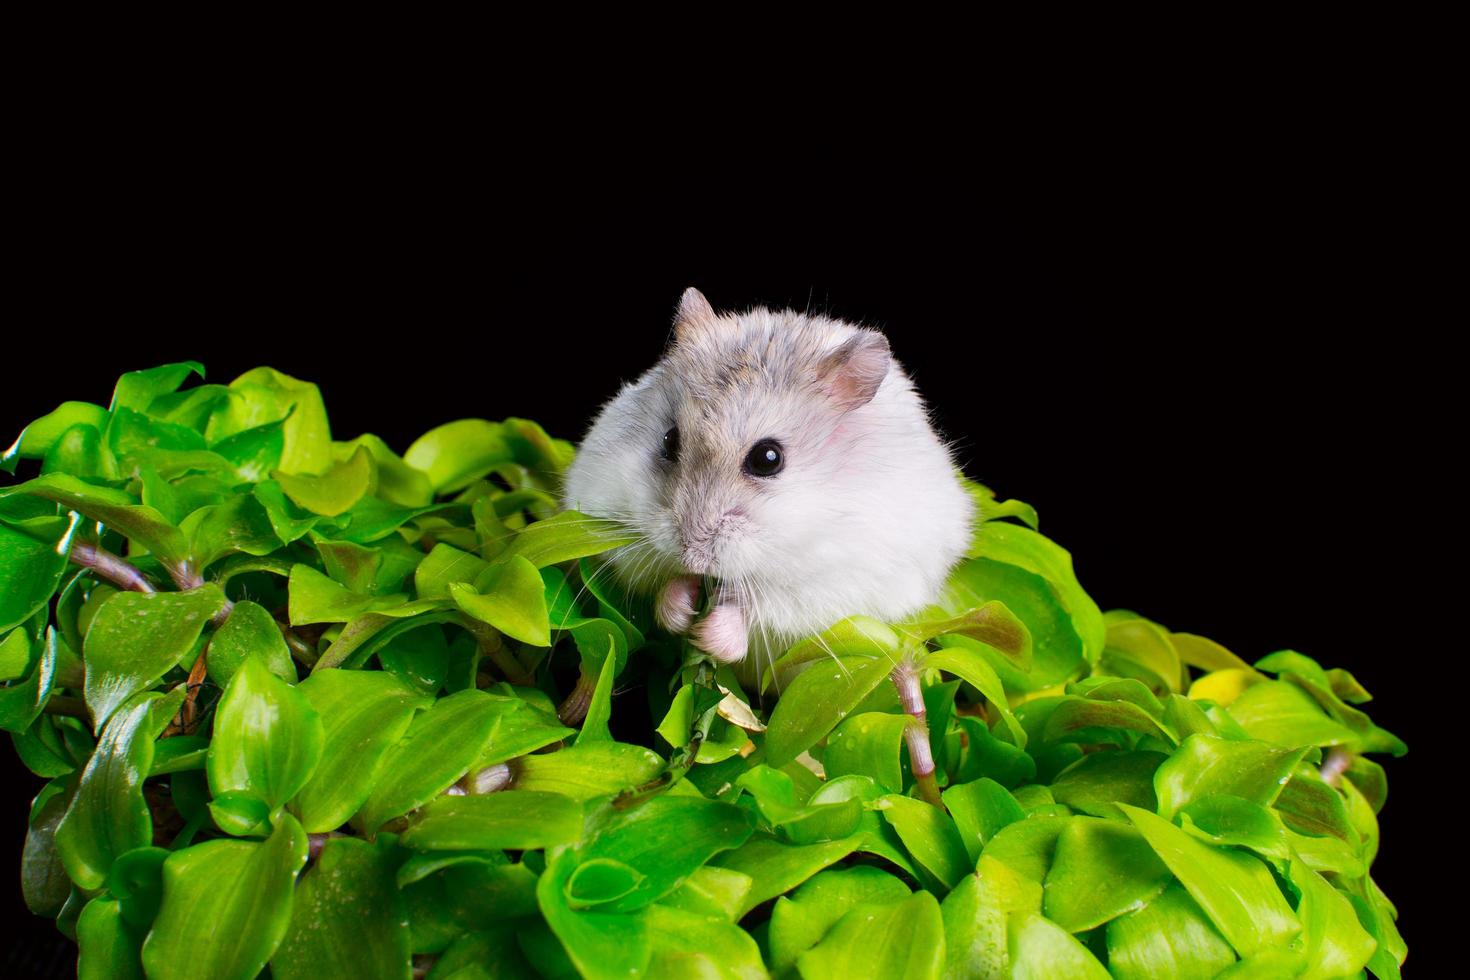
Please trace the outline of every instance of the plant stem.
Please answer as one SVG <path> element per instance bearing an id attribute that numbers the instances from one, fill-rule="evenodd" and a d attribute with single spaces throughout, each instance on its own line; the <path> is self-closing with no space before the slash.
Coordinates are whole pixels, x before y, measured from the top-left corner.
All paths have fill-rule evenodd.
<path id="1" fill-rule="evenodd" d="M 598 679 L 590 675 L 584 666 L 573 689 L 558 708 L 557 715 L 562 724 L 570 726 L 578 725 L 585 719 Z"/>
<path id="2" fill-rule="evenodd" d="M 492 662 L 513 686 L 530 686 L 534 684 L 534 678 L 515 659 L 506 647 L 498 630 L 488 624 L 466 615 L 461 615 L 455 620 L 474 636 L 480 648 L 481 654 Z"/>
<path id="3" fill-rule="evenodd" d="M 1329 751 L 1320 768 L 1319 772 L 1325 782 L 1334 787 L 1339 786 L 1344 773 L 1351 766 L 1353 758 L 1351 753 L 1339 747 L 1333 747 Z"/>
<path id="4" fill-rule="evenodd" d="M 318 659 L 316 650 L 286 624 L 277 619 L 276 624 L 281 633 L 291 655 L 297 662 L 308 668 L 314 667 Z"/>
<path id="5" fill-rule="evenodd" d="M 911 661 L 905 660 L 891 671 L 890 678 L 897 689 L 902 707 L 911 720 L 903 732 L 908 751 L 912 770 L 922 798 L 940 809 L 944 809 L 935 774 L 935 766 L 930 747 L 924 704 L 917 669 Z"/>
<path id="6" fill-rule="evenodd" d="M 49 714 L 73 717 L 90 722 L 90 717 L 84 702 L 80 699 L 62 695 L 52 695 L 45 704 L 44 711 Z"/>
<path id="7" fill-rule="evenodd" d="M 158 591 L 140 571 L 122 558 L 87 542 L 75 542 L 70 549 L 69 558 L 74 563 L 92 570 L 100 577 L 125 590 L 152 593 Z"/>

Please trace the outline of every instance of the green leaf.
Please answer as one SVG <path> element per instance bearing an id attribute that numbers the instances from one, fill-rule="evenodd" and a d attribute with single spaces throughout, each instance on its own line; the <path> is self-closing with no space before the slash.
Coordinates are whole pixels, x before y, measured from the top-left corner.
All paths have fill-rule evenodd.
<path id="1" fill-rule="evenodd" d="M 575 744 L 581 744 L 599 741 L 608 742 L 613 740 L 608 725 L 610 719 L 611 709 L 612 686 L 616 669 L 616 659 L 613 655 L 611 639 L 609 641 L 607 653 L 602 663 L 597 683 L 588 708 L 582 727 Z"/>
<path id="2" fill-rule="evenodd" d="M 1017 748 L 1025 749 L 1028 737 L 1011 710 L 1003 683 L 991 665 L 978 650 L 962 645 L 954 645 L 923 654 L 921 664 L 926 668 L 945 670 L 960 677 L 980 691 L 994 707 L 1003 721 Z M 965 638 L 948 637 L 956 644 L 975 642 Z"/>
<path id="3" fill-rule="evenodd" d="M 538 882 L 536 891 L 538 906 L 547 923 L 565 949 L 581 976 L 597 980 L 637 976 L 645 969 L 651 956 L 646 913 L 628 915 L 605 911 L 601 907 L 589 909 L 573 909 L 567 902 L 567 888 L 580 863 L 575 851 L 567 849 L 552 857 Z"/>
<path id="4" fill-rule="evenodd" d="M 204 366 L 196 361 L 167 364 L 143 370 L 129 372 L 119 377 L 114 390 L 111 406 L 113 410 L 123 406 L 145 412 L 156 398 L 174 392 L 194 373 L 202 379 L 206 376 Z"/>
<path id="5" fill-rule="evenodd" d="M 874 712 L 866 712 L 848 717 L 830 733 L 822 765 L 829 779 L 848 774 L 868 775 L 889 792 L 902 792 L 903 783 L 900 761 L 904 733 L 911 723 L 909 716 Z"/>
<path id="6" fill-rule="evenodd" d="M 41 466 L 42 474 L 61 472 L 87 479 L 104 479 L 116 470 L 116 464 L 103 442 L 100 430 L 90 425 L 75 425 L 63 432 L 46 454 Z"/>
<path id="7" fill-rule="evenodd" d="M 980 718 L 959 714 L 954 720 L 968 741 L 955 781 L 959 783 L 972 781 L 982 777 L 988 777 L 1008 788 L 1014 788 L 1022 784 L 1034 781 L 1036 774 L 1036 763 L 1032 757 L 1012 743 L 995 738 Z"/>
<path id="8" fill-rule="evenodd" d="M 787 764 L 824 737 L 869 694 L 881 684 L 896 664 L 885 658 L 848 657 L 832 663 L 818 662 L 798 675 L 782 693 L 771 715 L 766 736 L 766 750 L 769 764 L 778 767 Z"/>
<path id="9" fill-rule="evenodd" d="M 764 980 L 768 975 L 762 962 L 760 950 L 750 934 L 718 915 L 703 914 L 659 903 L 648 907 L 639 913 L 645 922 L 653 952 L 647 975 L 652 980 L 683 980 L 688 977 L 721 975 L 744 980 Z"/>
<path id="10" fill-rule="evenodd" d="M 322 541 L 317 542 L 317 549 L 327 575 L 350 591 L 360 593 L 376 593 L 378 575 L 385 555 L 379 548 L 367 547 L 348 541 Z"/>
<path id="11" fill-rule="evenodd" d="M 454 796 L 442 797 L 429 803 L 402 836 L 402 844 L 413 849 L 434 851 L 453 850 L 532 849 L 577 842 L 582 832 L 582 806 L 575 801 L 556 794 L 504 789 L 488 795 Z"/>
<path id="12" fill-rule="evenodd" d="M 420 599 L 372 612 L 364 613 L 349 620 L 333 642 L 312 667 L 313 672 L 336 668 L 359 667 L 396 636 L 432 623 L 459 622 L 462 615 L 448 599 Z"/>
<path id="13" fill-rule="evenodd" d="M 1109 968 L 1118 980 L 1152 980 L 1157 977 L 1210 978 L 1235 961 L 1235 953 L 1183 886 L 1174 881 L 1156 898 L 1137 911 L 1111 920 L 1106 929 Z"/>
<path id="14" fill-rule="evenodd" d="M 296 670 L 278 624 L 268 611 L 257 603 L 242 599 L 235 603 L 227 620 L 211 637 L 206 662 L 209 678 L 222 688 L 226 687 L 235 673 L 246 660 L 255 657 L 276 676 L 293 684 L 297 678 Z"/>
<path id="15" fill-rule="evenodd" d="M 83 651 L 86 663 L 85 698 L 99 730 L 124 701 L 136 693 L 154 687 L 170 669 L 179 664 L 192 652 L 204 626 L 225 607 L 225 596 L 216 584 L 210 583 L 191 590 L 172 593 L 120 593 L 111 597 L 98 611 L 86 633 Z"/>
<path id="16" fill-rule="evenodd" d="M 636 870 L 640 879 L 626 892 L 606 902 L 605 910 L 624 912 L 637 910 L 673 891 L 715 854 L 741 846 L 750 835 L 754 824 L 748 810 L 698 797 L 664 794 L 624 811 L 606 811 L 589 821 L 588 841 L 578 848 L 581 861 L 603 860 L 617 862 Z"/>
<path id="17" fill-rule="evenodd" d="M 287 498 L 279 483 L 274 480 L 267 480 L 256 484 L 251 490 L 251 494 L 264 510 L 275 534 L 281 542 L 288 544 L 304 536 L 314 528 L 330 528 L 343 518 L 332 519 L 309 513 L 298 507 Z"/>
<path id="18" fill-rule="evenodd" d="M 0 469 L 13 474 L 19 458 L 43 458 L 65 431 L 82 424 L 101 432 L 107 425 L 108 413 L 101 406 L 86 402 L 67 401 L 62 403 L 53 411 L 30 423 L 22 432 L 15 442 L 0 458 Z"/>
<path id="19" fill-rule="evenodd" d="M 1000 601 L 992 601 L 948 619 L 911 622 L 899 627 L 912 642 L 920 643 L 941 635 L 960 635 L 983 645 L 1010 661 L 1021 671 L 1028 671 L 1032 665 L 1033 653 L 1031 638 L 1026 626 Z"/>
<path id="20" fill-rule="evenodd" d="M 478 577 L 473 587 L 460 583 L 451 583 L 448 587 L 450 596 L 459 608 L 472 617 L 489 624 L 509 636 L 535 646 L 550 646 L 550 626 L 545 600 L 544 584 L 535 566 L 520 556 L 511 556 L 497 561 Z"/>
<path id="21" fill-rule="evenodd" d="M 879 800 L 882 816 L 897 832 L 910 854 L 948 888 L 952 888 L 973 868 L 964 844 L 952 818 L 942 810 L 927 803 L 890 793 Z"/>
<path id="22" fill-rule="evenodd" d="M 1059 836 L 1054 857 L 1044 884 L 1044 910 L 1046 917 L 1072 933 L 1090 930 L 1139 907 L 1156 897 L 1172 878 L 1169 868 L 1157 857 L 1147 841 L 1128 823 L 1080 816 L 1069 821 Z"/>
<path id="23" fill-rule="evenodd" d="M 1366 966 L 1377 948 L 1377 941 L 1361 925 L 1348 897 L 1300 860 L 1293 860 L 1290 865 L 1291 883 L 1300 890 L 1301 896 L 1297 911 L 1302 921 L 1307 965 L 1304 975 L 1319 977 L 1351 976 Z"/>
<path id="24" fill-rule="evenodd" d="M 153 827 L 149 809 L 143 798 L 143 782 L 151 767 L 154 741 L 183 700 L 182 690 L 170 696 L 145 693 L 109 721 L 81 776 L 77 791 L 55 832 L 55 845 L 70 877 L 83 889 L 101 889 L 116 857 L 151 843 Z"/>
<path id="25" fill-rule="evenodd" d="M 10 524 L 0 521 L 0 635 L 24 622 L 46 607 L 68 566 L 68 556 L 79 521 L 74 518 L 42 516 Z"/>
<path id="26" fill-rule="evenodd" d="M 512 760 L 574 735 L 577 731 L 560 724 L 555 715 L 540 710 L 523 700 L 518 699 L 513 702 L 507 701 L 488 742 L 473 767 L 478 769 Z M 607 750 L 615 756 L 630 748 Z M 554 781 L 554 777 L 549 770 L 543 770 L 543 776 Z M 603 758 L 596 752 L 591 752 L 590 758 Z M 575 758 L 589 758 L 588 754 Z"/>
<path id="27" fill-rule="evenodd" d="M 711 865 L 706 865 L 694 871 L 683 884 L 663 898 L 659 904 L 708 915 L 717 915 L 732 924 L 738 920 L 742 905 L 751 888 L 752 882 L 748 875 Z"/>
<path id="28" fill-rule="evenodd" d="M 246 372 L 230 383 L 228 401 L 211 418 L 206 435 L 213 442 L 269 422 L 285 419 L 282 429 L 284 437 L 279 470 L 292 474 L 315 474 L 325 471 L 333 462 L 330 430 L 325 409 L 318 387 L 267 367 L 260 367 Z"/>
<path id="29" fill-rule="evenodd" d="M 386 821 L 424 804 L 438 795 L 462 777 L 475 762 L 492 733 L 500 710 L 499 699 L 475 688 L 451 695 L 436 702 L 412 721 L 404 738 L 390 749 L 382 761 L 377 781 L 355 818 L 366 833 L 372 834 Z"/>
<path id="30" fill-rule="evenodd" d="M 124 920 L 117 900 L 99 896 L 88 902 L 76 924 L 79 953 L 77 968 L 77 980 L 143 980 L 144 976 L 140 955 L 142 935 Z"/>
<path id="31" fill-rule="evenodd" d="M 1125 610 L 1111 610 L 1104 617 L 1107 629 L 1106 645 L 1102 655 L 1102 665 L 1110 674 L 1139 679 L 1159 693 L 1181 690 L 1182 670 L 1181 659 L 1168 631 L 1149 620 Z"/>
<path id="32" fill-rule="evenodd" d="M 256 483 L 266 480 L 271 471 L 279 469 L 285 444 L 284 425 L 286 419 L 279 419 L 234 434 L 210 444 L 210 450 L 227 460 L 234 468 L 237 478 L 243 482 Z"/>
<path id="33" fill-rule="evenodd" d="M 307 783 L 323 754 L 324 732 L 321 718 L 302 693 L 272 674 L 259 657 L 249 657 L 242 663 L 225 690 L 216 712 L 207 763 L 210 791 L 216 796 L 233 792 L 259 801 L 270 811 L 288 802 Z M 221 826 L 235 835 L 251 832 L 252 826 Z"/>
<path id="34" fill-rule="evenodd" d="M 518 939 L 525 931 L 516 924 L 502 923 L 495 928 L 467 933 L 456 939 L 434 962 L 428 980 L 493 980 L 500 977 L 533 977 L 538 975 L 519 948 Z"/>
<path id="35" fill-rule="evenodd" d="M 93 485 L 63 473 L 50 473 L 21 484 L 0 490 L 0 500 L 15 494 L 29 494 L 57 502 L 103 524 L 156 555 L 165 564 L 178 563 L 187 557 L 187 544 L 183 533 L 154 508 L 141 505 L 128 493 Z"/>
<path id="36" fill-rule="evenodd" d="M 409 980 L 412 971 L 407 917 L 395 878 L 397 860 L 391 847 L 348 838 L 328 840 L 314 866 L 302 876 L 293 898 L 290 925 L 270 961 L 271 976 L 280 980 L 351 977 Z"/>
<path id="37" fill-rule="evenodd" d="M 121 912 L 123 919 L 139 930 L 139 941 L 155 919 L 162 902 L 162 865 L 171 852 L 163 848 L 150 846 L 135 849 L 118 857 L 109 873 L 107 887 L 112 894 L 121 900 Z"/>
<path id="38" fill-rule="evenodd" d="M 1154 751 L 1121 749 L 1091 752 L 1056 775 L 1050 787 L 1055 801 L 1085 814 L 1112 819 L 1125 819 L 1116 803 L 1122 802 L 1152 811 L 1158 808 L 1155 786 L 1156 772 L 1168 756 Z"/>
<path id="39" fill-rule="evenodd" d="M 1171 744 L 1178 740 L 1145 710 L 1128 701 L 1102 701 L 1069 695 L 1062 698 L 1050 712 L 1042 733 L 1043 741 L 1048 743 L 1070 741 L 1083 743 L 1118 739 L 1110 731 L 1132 731 L 1157 737 Z"/>
<path id="40" fill-rule="evenodd" d="M 945 935 L 938 902 L 932 894 L 921 891 L 896 904 L 878 905 L 860 905 L 844 914 L 820 944 L 800 955 L 796 963 L 803 978 L 840 980 L 860 976 L 868 976 L 908 980 L 939 979 L 945 960 Z"/>
<path id="41" fill-rule="evenodd" d="M 981 523 L 1009 517 L 1014 517 L 1033 530 L 1037 530 L 1039 526 L 1037 513 L 1034 507 L 1022 501 L 1014 499 L 999 501 L 994 491 L 988 487 L 973 480 L 962 477 L 962 483 L 976 503 Z"/>
<path id="42" fill-rule="evenodd" d="M 416 508 L 430 505 L 434 498 L 434 489 L 425 473 L 409 465 L 393 451 L 381 438 L 372 434 L 364 434 L 348 442 L 334 444 L 334 454 L 338 460 L 350 458 L 357 446 L 365 447 L 372 455 L 378 472 L 377 495 L 389 502 L 403 507 Z"/>
<path id="43" fill-rule="evenodd" d="M 188 539 L 191 567 L 201 572 L 223 557 L 238 553 L 260 556 L 268 555 L 283 547 L 264 508 L 253 496 L 237 495 L 223 502 L 196 510 L 182 521 L 180 528 Z"/>
<path id="44" fill-rule="evenodd" d="M 796 784 L 788 772 L 757 764 L 737 778 L 735 784 L 749 792 L 755 799 L 761 816 L 781 837 L 794 843 L 803 843 L 844 838 L 856 832 L 863 814 L 863 799 L 855 795 L 840 796 L 831 802 L 818 802 L 815 806 L 799 802 Z M 870 777 L 851 777 L 863 780 L 871 786 Z M 790 771 L 800 771 L 799 767 L 789 766 Z M 823 787 L 836 784 L 824 783 Z"/>
<path id="45" fill-rule="evenodd" d="M 48 796 L 45 789 L 37 798 L 38 806 L 34 805 L 21 857 L 21 885 L 26 906 L 33 914 L 46 918 L 54 918 L 61 912 L 72 887 L 55 842 L 56 829 L 68 808 L 71 796 L 62 785 L 52 783 L 58 791 Z"/>
<path id="46" fill-rule="evenodd" d="M 1241 956 L 1249 956 L 1264 948 L 1283 946 L 1301 932 L 1301 924 L 1274 882 L 1268 869 L 1255 857 L 1240 852 L 1216 848 L 1199 841 L 1152 813 L 1121 803 L 1121 808 L 1173 873 Z"/>
<path id="47" fill-rule="evenodd" d="M 771 911 L 769 935 L 770 961 L 773 973 L 780 974 L 794 967 L 800 954 L 817 945 L 834 925 L 848 912 L 859 905 L 892 905 L 905 901 L 911 894 L 909 887 L 890 874 L 872 866 L 856 866 L 846 870 L 821 872 L 804 883 L 789 897 L 778 899 Z"/>
<path id="48" fill-rule="evenodd" d="M 346 512 L 372 491 L 377 476 L 376 465 L 369 449 L 359 446 L 348 460 L 333 463 L 326 471 L 316 475 L 294 475 L 283 468 L 275 471 L 271 475 L 280 485 L 287 497 L 307 511 L 329 517 L 335 517 Z"/>
<path id="49" fill-rule="evenodd" d="M 480 419 L 462 419 L 436 427 L 423 435 L 411 445 L 403 456 L 407 465 L 425 473 L 434 492 L 442 494 L 460 489 L 491 472 L 496 467 L 513 460 L 514 455 L 500 424 Z"/>
<path id="50" fill-rule="evenodd" d="M 1015 875 L 1036 883 L 1036 912 L 1041 908 L 1041 886 L 1048 874 L 1059 837 L 1073 817 L 1038 815 L 1007 825 L 995 835 L 982 852 L 982 862 L 987 861 L 1002 865 Z"/>
<path id="51" fill-rule="evenodd" d="M 870 617 L 858 615 L 843 619 L 815 636 L 799 641 L 777 660 L 763 680 L 762 690 L 768 689 L 792 668 L 811 661 L 850 657 L 896 659 L 900 650 L 900 638 L 898 632 L 890 625 Z"/>
<path id="52" fill-rule="evenodd" d="M 958 598 L 958 609 L 969 609 L 992 599 L 1002 601 L 1029 629 L 1038 654 L 1032 673 L 1035 691 L 1063 680 L 1077 664 L 1072 657 L 1091 663 L 1099 657 L 1105 641 L 1106 628 L 1099 608 L 1077 582 L 1070 553 L 1049 539 L 1028 528 L 997 521 L 984 521 L 978 532 L 979 558 L 963 562 L 951 579 L 950 594 Z M 1027 591 L 1039 585 L 1041 590 L 1035 599 Z M 955 602 L 945 601 L 946 608 L 956 608 Z M 1009 687 L 1013 680 L 1001 673 Z"/>
<path id="53" fill-rule="evenodd" d="M 1050 980 L 1057 977 L 1075 978 L 1079 980 L 1110 980 L 1110 975 L 1087 948 L 1060 926 L 1041 916 L 1033 914 L 1021 914 L 1009 918 L 1007 926 L 1009 950 L 1013 965 L 1012 976 L 1016 980 Z"/>
<path id="54" fill-rule="evenodd" d="M 516 535 L 498 561 L 514 556 L 524 558 L 537 568 L 598 554 L 639 540 L 639 536 L 616 522 L 593 518 L 568 509 L 546 520 L 535 522 Z"/>
<path id="55" fill-rule="evenodd" d="M 489 567 L 488 563 L 475 555 L 440 542 L 436 544 L 414 571 L 416 594 L 421 598 L 447 597 L 449 585 L 453 583 L 473 583 L 479 575 Z"/>
<path id="56" fill-rule="evenodd" d="M 431 623 L 397 635 L 378 651 L 378 659 L 384 669 L 395 674 L 419 692 L 434 697 L 444 686 L 449 676 L 452 653 L 443 631 L 438 624 Z"/>
<path id="57" fill-rule="evenodd" d="M 307 839 L 299 824 L 288 814 L 282 814 L 269 838 L 261 842 L 227 839 L 213 840 L 177 851 L 163 863 L 164 899 L 156 921 L 142 948 L 143 963 L 149 977 L 164 980 L 205 977 L 249 979 L 258 973 L 275 952 L 287 931 L 292 916 L 293 885 L 307 858 Z M 208 942 L 200 942 L 201 935 L 210 937 Z"/>
<path id="58" fill-rule="evenodd" d="M 1331 835 L 1355 845 L 1359 843 L 1359 836 L 1348 812 L 1342 791 L 1336 789 L 1325 782 L 1316 769 L 1308 765 L 1301 765 L 1286 783 L 1275 803 L 1275 808 L 1287 825 L 1300 832 L 1313 835 Z"/>
<path id="59" fill-rule="evenodd" d="M 805 845 L 786 844 L 766 835 L 756 834 L 740 847 L 713 859 L 715 865 L 747 875 L 754 881 L 741 909 L 742 916 L 763 902 L 782 894 L 856 850 L 862 842 L 859 836 Z"/>
<path id="60" fill-rule="evenodd" d="M 1192 802 L 1216 794 L 1228 794 L 1266 805 L 1272 804 L 1305 754 L 1306 749 L 1288 750 L 1259 741 L 1227 739 L 1206 735 L 1192 735 L 1159 767 L 1154 777 L 1159 814 L 1167 819 Z"/>
<path id="61" fill-rule="evenodd" d="M 363 805 L 375 784 L 385 756 L 407 731 L 416 709 L 429 702 L 388 673 L 327 670 L 314 673 L 296 687 L 322 719 L 324 734 L 321 758 L 310 779 L 295 797 L 294 806 L 307 833 L 323 833 L 339 827 Z"/>
<path id="62" fill-rule="evenodd" d="M 289 617 L 291 626 L 325 622 L 348 622 L 368 612 L 389 610 L 404 604 L 404 595 L 376 596 L 351 592 L 319 571 L 306 564 L 295 564 L 291 570 L 289 584 Z"/>
<path id="63" fill-rule="evenodd" d="M 1246 688 L 1228 707 L 1228 714 L 1243 727 L 1250 737 L 1290 748 L 1341 745 L 1356 747 L 1360 742 L 1359 736 L 1351 729 L 1328 716 L 1311 696 L 1299 687 L 1283 681 L 1265 681 Z"/>
<path id="64" fill-rule="evenodd" d="M 0 688 L 0 728 L 13 732 L 26 732 L 45 707 L 55 681 L 60 639 L 54 627 L 47 627 L 45 642 L 37 644 L 39 655 L 24 677 L 9 685 Z M 12 658 L 19 658 L 18 665 L 22 671 L 26 670 L 31 639 L 27 634 L 27 628 L 16 628 L 0 644 L 0 652 Z"/>
<path id="65" fill-rule="evenodd" d="M 982 778 L 975 781 L 951 786 L 941 794 L 943 802 L 953 819 L 972 866 L 978 859 L 984 846 L 1006 826 L 1026 818 L 1025 812 L 1005 788 L 990 778 Z"/>
<path id="66" fill-rule="evenodd" d="M 619 861 L 605 858 L 593 858 L 580 862 L 565 885 L 565 897 L 568 907 L 577 910 L 592 908 L 607 905 L 635 893 L 646 877 L 630 866 Z"/>

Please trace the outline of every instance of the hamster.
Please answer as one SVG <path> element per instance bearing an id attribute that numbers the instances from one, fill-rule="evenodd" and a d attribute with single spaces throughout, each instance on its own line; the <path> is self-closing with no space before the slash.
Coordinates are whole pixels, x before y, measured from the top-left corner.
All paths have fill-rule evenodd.
<path id="1" fill-rule="evenodd" d="M 637 542 L 608 554 L 613 573 L 630 592 L 654 597 L 659 625 L 690 640 L 721 663 L 767 664 L 793 643 L 856 613 L 895 623 L 932 605 L 972 540 L 975 507 L 948 445 L 936 434 L 920 396 L 880 332 L 826 316 L 756 306 L 743 313 L 717 313 L 698 289 L 688 288 L 679 302 L 670 345 L 657 363 L 604 404 L 586 434 L 564 481 L 563 505 L 588 515 L 622 522 L 640 536 Z M 706 583 L 713 583 L 714 597 L 700 594 Z M 711 609 L 696 618 L 707 598 Z"/>

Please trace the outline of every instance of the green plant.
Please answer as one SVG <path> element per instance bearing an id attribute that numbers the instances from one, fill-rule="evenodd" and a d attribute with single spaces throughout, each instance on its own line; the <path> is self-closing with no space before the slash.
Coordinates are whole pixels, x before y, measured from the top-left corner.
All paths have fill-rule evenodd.
<path id="1" fill-rule="evenodd" d="M 189 362 L 123 375 L 109 407 L 70 401 L 28 426 L 2 461 L 39 460 L 41 474 L 0 492 L 0 718 L 27 767 L 49 781 L 33 803 L 23 871 L 27 903 L 79 942 L 82 977 L 275 977 L 544 976 L 1280 976 L 1397 975 L 1405 953 L 1393 907 L 1370 878 L 1386 776 L 1365 754 L 1405 750 L 1358 708 L 1369 696 L 1351 675 L 1285 650 L 1248 664 L 1215 643 L 1121 610 L 1102 613 L 1075 580 L 1069 554 L 1038 532 L 1035 510 L 972 483 L 983 520 L 940 605 L 910 624 L 851 618 L 794 647 L 774 665 L 761 697 L 651 626 L 649 612 L 597 573 L 596 556 L 632 540 L 618 525 L 558 511 L 554 491 L 574 448 L 526 420 L 459 420 L 426 432 L 401 458 L 374 435 L 334 442 L 317 387 L 260 367 L 225 385 L 182 386 L 203 367 Z M 647 693 L 648 724 L 637 694 L 614 700 L 615 683 Z"/>

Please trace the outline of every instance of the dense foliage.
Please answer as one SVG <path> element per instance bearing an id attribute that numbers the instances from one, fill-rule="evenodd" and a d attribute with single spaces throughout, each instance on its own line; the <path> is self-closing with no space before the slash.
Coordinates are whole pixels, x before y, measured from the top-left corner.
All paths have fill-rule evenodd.
<path id="1" fill-rule="evenodd" d="M 754 692 L 651 625 L 647 606 L 617 592 L 596 557 L 633 539 L 615 524 L 557 510 L 556 487 L 574 448 L 526 420 L 459 420 L 429 431 L 400 456 L 373 434 L 334 442 L 317 387 L 260 367 L 225 385 L 185 383 L 204 370 L 191 362 L 123 375 L 109 406 L 70 401 L 29 425 L 3 459 L 40 472 L 0 491 L 0 718 L 27 767 L 49 781 L 32 804 L 22 883 L 29 906 L 79 942 L 82 977 L 300 977 L 677 976 L 930 977 L 1397 976 L 1405 953 L 1392 906 L 1370 877 L 1387 781 L 1370 754 L 1405 750 L 1358 707 L 1370 697 L 1353 676 L 1287 650 L 1247 663 L 1217 644 L 1121 610 L 1102 613 L 1076 581 L 1069 554 L 1038 532 L 1035 511 L 971 483 L 984 519 L 941 604 L 910 624 L 852 618 L 789 650 Z"/>

